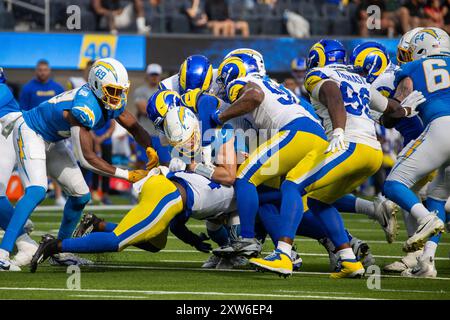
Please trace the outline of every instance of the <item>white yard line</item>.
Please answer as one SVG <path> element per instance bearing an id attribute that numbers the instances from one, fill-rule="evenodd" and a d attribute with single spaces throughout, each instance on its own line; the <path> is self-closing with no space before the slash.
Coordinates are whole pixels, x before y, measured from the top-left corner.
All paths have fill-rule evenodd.
<path id="1" fill-rule="evenodd" d="M 118 295 L 69 295 L 70 297 L 83 298 L 90 298 L 94 299 L 99 298 L 104 298 L 123 299 L 147 299 L 150 297 L 140 296 L 136 296 Z"/>
<path id="2" fill-rule="evenodd" d="M 380 300 L 374 298 L 339 296 L 313 295 L 304 295 L 282 294 L 263 293 L 221 292 L 207 291 L 203 292 L 191 291 L 160 291 L 138 290 L 100 289 L 85 289 L 73 290 L 65 288 L 31 288 L 9 287 L 0 287 L 0 290 L 7 291 L 46 291 L 53 292 L 51 291 L 60 292 L 89 292 L 94 293 L 94 292 L 117 293 L 134 293 L 150 295 L 201 295 L 210 296 L 253 297 L 278 298 L 294 298 L 317 299 L 335 299 L 342 300 L 340 299 L 353 300 Z"/>

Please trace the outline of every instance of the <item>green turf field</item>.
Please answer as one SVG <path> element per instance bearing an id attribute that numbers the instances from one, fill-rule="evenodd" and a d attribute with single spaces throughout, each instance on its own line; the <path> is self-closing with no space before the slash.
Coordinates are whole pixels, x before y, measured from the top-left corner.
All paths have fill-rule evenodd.
<path id="1" fill-rule="evenodd" d="M 40 266 L 35 274 L 31 274 L 26 267 L 22 272 L 0 273 L 0 299 L 193 299 L 343 299 L 347 300 L 360 299 L 450 299 L 450 264 L 449 257 L 450 245 L 449 236 L 445 234 L 437 253 L 438 279 L 417 279 L 403 278 L 397 275 L 382 275 L 381 280 L 381 289 L 371 290 L 367 288 L 367 278 L 355 279 L 331 280 L 328 275 L 328 257 L 324 249 L 315 241 L 299 237 L 296 242 L 304 264 L 301 271 L 286 280 L 270 273 L 259 273 L 252 270 L 234 270 L 230 271 L 204 270 L 199 267 L 208 256 L 183 243 L 171 235 L 165 250 L 159 253 L 150 253 L 131 247 L 121 253 L 85 256 L 97 262 L 95 267 L 82 267 L 81 272 L 81 290 L 68 289 L 66 283 L 69 275 L 64 267 L 52 267 L 45 263 Z M 385 265 L 401 255 L 401 245 L 406 236 L 402 225 L 396 243 L 389 245 L 385 243 L 383 233 L 376 223 L 368 220 L 363 216 L 344 214 L 347 228 L 356 236 L 369 242 L 379 266 Z M 32 216 L 36 227 L 33 237 L 38 240 L 41 234 L 49 232 L 56 235 L 61 215 L 61 212 L 37 212 Z M 110 221 L 118 221 L 125 211 L 98 211 L 98 215 Z M 191 221 L 190 225 L 194 231 L 204 231 L 203 224 L 199 221 Z M 266 252 L 272 249 L 272 244 L 266 242 L 265 248 Z"/>

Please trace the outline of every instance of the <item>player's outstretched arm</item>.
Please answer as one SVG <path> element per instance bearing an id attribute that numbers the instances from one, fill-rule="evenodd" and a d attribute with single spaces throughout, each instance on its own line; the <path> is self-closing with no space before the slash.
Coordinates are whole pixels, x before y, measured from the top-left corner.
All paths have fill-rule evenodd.
<path id="1" fill-rule="evenodd" d="M 94 150 L 94 139 L 89 130 L 81 125 L 70 113 L 66 113 L 66 117 L 71 125 L 71 137 L 75 156 L 82 166 L 83 167 L 93 172 L 103 176 L 112 176 L 125 179 L 131 182 L 136 182 L 143 178 L 147 175 L 147 171 L 143 170 L 138 170 L 130 171 L 115 167 L 110 164 L 98 156 Z"/>
<path id="2" fill-rule="evenodd" d="M 224 123 L 229 120 L 246 114 L 251 112 L 258 107 L 263 101 L 265 96 L 263 91 L 256 83 L 248 82 L 240 91 L 236 99 L 229 108 L 222 112 L 218 115 L 218 119 L 220 123 Z"/>
<path id="3" fill-rule="evenodd" d="M 118 123 L 123 127 L 131 134 L 138 144 L 145 148 L 152 147 L 152 144 L 150 134 L 141 126 L 137 120 L 129 111 L 125 110 L 117 119 Z"/>

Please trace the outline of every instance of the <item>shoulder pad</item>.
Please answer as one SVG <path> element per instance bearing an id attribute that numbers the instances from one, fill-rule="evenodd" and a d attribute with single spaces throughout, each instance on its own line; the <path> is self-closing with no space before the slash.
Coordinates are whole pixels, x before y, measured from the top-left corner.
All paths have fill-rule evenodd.
<path id="1" fill-rule="evenodd" d="M 232 103 L 237 100 L 238 97 L 240 92 L 245 86 L 249 80 L 250 79 L 242 78 L 241 79 L 237 79 L 228 84 L 226 91 L 226 96 L 229 102 Z"/>
<path id="2" fill-rule="evenodd" d="M 322 82 L 321 81 L 329 78 L 329 76 L 324 69 L 314 68 L 306 74 L 305 79 L 304 86 L 310 95 L 318 83 Z"/>
<path id="3" fill-rule="evenodd" d="M 181 101 L 183 105 L 195 111 L 193 112 L 197 112 L 197 104 L 199 99 L 202 94 L 202 90 L 199 88 L 191 90 L 190 90 L 181 96 Z"/>

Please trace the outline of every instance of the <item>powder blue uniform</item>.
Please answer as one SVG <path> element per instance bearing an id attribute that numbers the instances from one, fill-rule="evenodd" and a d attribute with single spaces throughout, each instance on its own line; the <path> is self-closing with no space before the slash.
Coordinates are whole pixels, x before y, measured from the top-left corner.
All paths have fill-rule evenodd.
<path id="1" fill-rule="evenodd" d="M 97 130 L 103 128 L 109 119 L 114 119 L 120 116 L 125 109 L 125 104 L 119 110 L 105 110 L 102 106 L 87 84 L 80 88 L 65 92 L 47 101 L 42 103 L 37 107 L 22 113 L 25 121 L 29 127 L 44 138 L 48 142 L 54 142 L 62 140 L 70 136 L 70 125 L 63 117 L 64 111 L 70 111 L 80 124 L 89 129 Z"/>
<path id="2" fill-rule="evenodd" d="M 435 199 L 444 200 L 448 198 L 448 189 L 445 185 L 445 169 L 450 163 L 450 143 L 448 137 L 448 129 L 450 125 L 450 56 L 431 56 L 403 65 L 396 74 L 395 81 L 396 87 L 406 76 L 413 80 L 413 89 L 421 91 L 427 100 L 416 108 L 425 127 L 423 133 L 406 147 L 399 156 L 398 160 L 387 179 L 384 190 L 387 196 L 400 205 L 403 209 L 408 210 L 417 202 L 414 196 L 409 197 L 403 193 L 400 186 L 394 183 L 398 182 L 409 189 L 434 170 L 439 169 L 438 174 L 432 185 L 429 195 Z"/>

